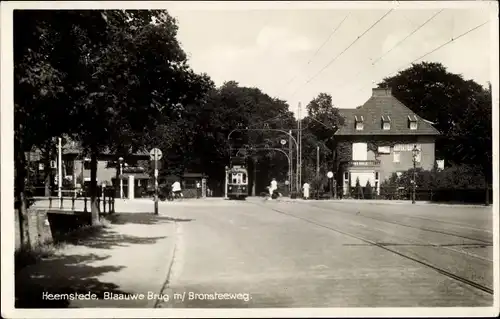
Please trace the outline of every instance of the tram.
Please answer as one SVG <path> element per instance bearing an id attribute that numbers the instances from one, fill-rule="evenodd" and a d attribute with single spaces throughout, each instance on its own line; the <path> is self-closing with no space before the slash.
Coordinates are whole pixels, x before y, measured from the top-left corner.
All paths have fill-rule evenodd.
<path id="1" fill-rule="evenodd" d="M 249 192 L 248 185 L 248 173 L 246 165 L 246 162 L 244 158 L 231 158 L 231 165 L 228 171 L 226 176 L 227 180 L 227 195 L 229 199 L 240 199 L 244 200 L 248 196 Z"/>

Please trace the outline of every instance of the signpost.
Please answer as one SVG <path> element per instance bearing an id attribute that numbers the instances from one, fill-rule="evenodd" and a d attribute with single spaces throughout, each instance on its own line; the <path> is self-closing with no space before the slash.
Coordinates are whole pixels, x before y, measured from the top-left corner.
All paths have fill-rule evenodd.
<path id="1" fill-rule="evenodd" d="M 154 214 L 158 216 L 158 161 L 162 158 L 162 154 L 161 150 L 157 148 L 153 148 L 150 152 L 150 158 L 154 163 L 154 176 L 155 186 L 154 207 Z"/>
<path id="2" fill-rule="evenodd" d="M 333 197 L 333 186 L 332 179 L 334 175 L 333 172 L 329 171 L 327 174 L 327 176 L 329 180 L 331 194 Z"/>

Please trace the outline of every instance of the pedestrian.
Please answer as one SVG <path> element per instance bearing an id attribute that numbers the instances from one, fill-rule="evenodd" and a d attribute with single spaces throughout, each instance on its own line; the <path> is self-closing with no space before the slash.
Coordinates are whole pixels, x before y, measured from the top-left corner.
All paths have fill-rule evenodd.
<path id="1" fill-rule="evenodd" d="M 198 180 L 196 183 L 196 187 L 197 197 L 199 199 L 201 195 L 201 184 Z"/>
<path id="2" fill-rule="evenodd" d="M 309 192 L 310 186 L 306 181 L 303 185 L 303 196 L 305 200 L 306 198 L 306 201 L 309 197 Z"/>
<path id="3" fill-rule="evenodd" d="M 183 197 L 181 189 L 181 185 L 179 181 L 175 181 L 172 185 L 172 191 L 174 195 L 174 199 L 176 197 Z"/>
<path id="4" fill-rule="evenodd" d="M 273 178 L 271 182 L 270 191 L 271 196 L 275 190 L 276 191 L 278 187 L 277 186 L 277 182 L 275 178 Z"/>

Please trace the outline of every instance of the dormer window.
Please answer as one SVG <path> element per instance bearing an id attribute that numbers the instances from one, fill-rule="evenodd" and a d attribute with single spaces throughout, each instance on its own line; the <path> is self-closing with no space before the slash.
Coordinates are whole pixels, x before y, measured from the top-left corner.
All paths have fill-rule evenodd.
<path id="1" fill-rule="evenodd" d="M 416 116 L 417 115 L 408 115 L 408 124 L 410 129 L 413 130 L 417 130 L 418 126 L 418 120 Z"/>
<path id="2" fill-rule="evenodd" d="M 363 116 L 355 116 L 355 126 L 356 130 L 363 130 L 364 124 L 364 120 Z"/>
<path id="3" fill-rule="evenodd" d="M 390 130 L 391 126 L 391 121 L 390 116 L 382 116 L 382 126 L 383 130 Z"/>

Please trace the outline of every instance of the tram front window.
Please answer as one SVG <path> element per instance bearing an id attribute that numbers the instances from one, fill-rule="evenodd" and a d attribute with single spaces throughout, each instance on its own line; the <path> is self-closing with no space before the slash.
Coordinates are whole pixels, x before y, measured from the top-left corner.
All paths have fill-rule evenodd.
<path id="1" fill-rule="evenodd" d="M 244 172 L 242 175 L 242 183 L 244 183 L 244 185 L 247 181 L 247 176 Z"/>

